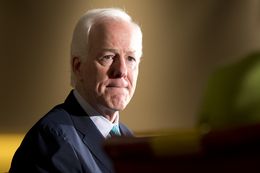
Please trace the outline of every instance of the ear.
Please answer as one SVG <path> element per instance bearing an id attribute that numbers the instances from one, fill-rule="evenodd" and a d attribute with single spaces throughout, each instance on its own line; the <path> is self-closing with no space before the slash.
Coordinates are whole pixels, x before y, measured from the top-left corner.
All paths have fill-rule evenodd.
<path id="1" fill-rule="evenodd" d="M 81 78 L 82 66 L 82 60 L 78 57 L 73 57 L 72 60 L 72 64 L 71 62 L 72 68 L 72 70 L 76 78 L 80 79 Z"/>

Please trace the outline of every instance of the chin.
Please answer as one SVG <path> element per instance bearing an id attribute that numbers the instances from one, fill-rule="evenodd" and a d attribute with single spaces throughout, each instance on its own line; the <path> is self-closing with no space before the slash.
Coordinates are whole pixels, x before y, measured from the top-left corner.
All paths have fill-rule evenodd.
<path id="1" fill-rule="evenodd" d="M 117 97 L 110 97 L 109 100 L 108 98 L 106 102 L 108 107 L 109 107 L 114 110 L 121 110 L 125 109 L 125 108 L 129 102 L 130 98 L 129 100 L 129 97 L 121 97 L 115 96 Z"/>
<path id="2" fill-rule="evenodd" d="M 110 108 L 116 111 L 121 111 L 125 109 L 127 104 L 126 103 L 114 104 L 113 103 L 109 105 Z"/>
<path id="3" fill-rule="evenodd" d="M 125 109 L 126 106 L 124 105 L 115 105 L 111 106 L 112 109 L 117 111 L 121 111 Z"/>

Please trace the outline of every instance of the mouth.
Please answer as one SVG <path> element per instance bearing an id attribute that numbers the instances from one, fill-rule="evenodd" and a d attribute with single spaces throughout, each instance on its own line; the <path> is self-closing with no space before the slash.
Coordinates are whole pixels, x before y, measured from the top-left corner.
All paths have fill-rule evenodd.
<path id="1" fill-rule="evenodd" d="M 105 87 L 110 88 L 128 88 L 128 86 L 127 82 L 111 82 Z"/>
<path id="2" fill-rule="evenodd" d="M 113 89 L 111 88 L 118 89 L 126 89 L 128 87 L 124 86 L 117 86 L 113 85 L 109 85 L 105 87 L 109 88 Z"/>

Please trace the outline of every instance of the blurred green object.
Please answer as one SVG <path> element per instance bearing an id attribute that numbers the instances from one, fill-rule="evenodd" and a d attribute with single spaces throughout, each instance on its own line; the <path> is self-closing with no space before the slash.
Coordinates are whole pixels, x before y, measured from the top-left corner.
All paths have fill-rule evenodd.
<path id="1" fill-rule="evenodd" d="M 201 127 L 207 127 L 211 129 L 221 128 L 226 127 L 260 122 L 260 52 L 256 52 L 245 57 L 235 63 L 223 66 L 218 69 L 210 76 L 206 90 L 203 100 L 201 110 L 199 113 L 199 120 L 198 125 Z"/>

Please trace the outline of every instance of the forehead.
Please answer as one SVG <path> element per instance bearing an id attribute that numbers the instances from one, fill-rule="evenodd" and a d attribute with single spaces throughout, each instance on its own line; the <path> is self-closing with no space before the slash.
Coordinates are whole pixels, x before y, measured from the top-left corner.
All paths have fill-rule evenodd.
<path id="1" fill-rule="evenodd" d="M 138 45 L 141 40 L 138 38 L 137 29 L 135 25 L 129 22 L 118 20 L 109 19 L 107 20 L 103 20 L 95 23 L 92 27 L 89 33 L 89 43 L 92 48 L 96 46 L 100 48 L 116 48 L 133 49 L 133 51 L 139 49 L 140 46 Z"/>
<path id="2" fill-rule="evenodd" d="M 127 21 L 125 21 L 121 19 L 99 19 L 101 20 L 97 20 L 92 26 L 90 30 L 90 34 L 93 33 L 97 32 L 114 33 L 113 30 L 118 29 L 124 30 L 126 32 L 132 32 L 136 29 L 135 28 L 134 24 L 131 23 Z"/>

